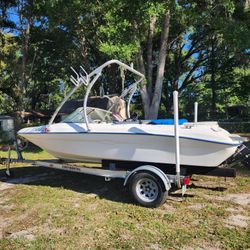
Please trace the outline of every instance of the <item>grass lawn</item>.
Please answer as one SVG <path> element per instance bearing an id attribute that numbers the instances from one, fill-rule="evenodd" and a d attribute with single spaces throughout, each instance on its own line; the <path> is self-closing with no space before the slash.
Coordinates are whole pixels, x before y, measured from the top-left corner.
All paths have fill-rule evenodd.
<path id="1" fill-rule="evenodd" d="M 122 185 L 122 181 L 116 180 L 105 182 L 103 178 L 33 166 L 25 164 L 13 164 L 12 168 L 15 175 L 12 179 L 6 179 L 4 172 L 4 167 L 0 166 L 0 249 L 151 249 L 250 249 L 250 171 L 239 166 L 238 175 L 235 179 L 228 178 L 225 182 L 224 178 L 197 176 L 193 176 L 191 185 L 187 191 L 186 197 L 182 198 L 179 192 L 171 193 L 166 203 L 158 209 L 150 209 L 138 206 L 133 204 L 129 195 Z M 40 150 L 33 150 L 24 154 L 26 159 L 47 159 L 52 157 L 47 153 Z"/>

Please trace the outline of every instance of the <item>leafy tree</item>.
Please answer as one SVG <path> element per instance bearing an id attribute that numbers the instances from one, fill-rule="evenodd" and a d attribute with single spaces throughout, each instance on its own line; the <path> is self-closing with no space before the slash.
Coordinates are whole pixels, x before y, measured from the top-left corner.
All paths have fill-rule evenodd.
<path id="1" fill-rule="evenodd" d="M 70 66 L 77 68 L 81 64 L 89 71 L 109 59 L 114 58 L 122 60 L 126 63 L 135 62 L 135 67 L 145 74 L 146 78 L 141 87 L 141 98 L 143 102 L 144 114 L 146 119 L 156 118 L 160 109 L 164 116 L 166 112 L 171 110 L 173 90 L 179 90 L 184 113 L 190 114 L 194 100 L 200 100 L 206 107 L 207 116 L 215 117 L 220 112 L 224 111 L 225 106 L 238 102 L 247 103 L 249 94 L 248 79 L 249 56 L 250 18 L 248 1 L 221 0 L 217 1 L 204 0 L 154 1 L 148 1 L 108 0 L 100 3 L 86 0 L 74 0 L 70 1 L 54 0 L 43 1 L 21 0 L 14 0 L 8 1 L 0 0 L 1 42 L 0 89 L 2 93 L 2 104 L 11 109 L 53 109 L 61 99 L 69 87 Z M 117 78 L 119 71 L 111 66 L 103 77 L 105 91 L 110 93 L 119 89 Z M 17 14 L 18 19 L 15 23 L 11 21 L 8 14 L 10 10 Z M 129 75 L 125 84 L 129 84 L 131 80 Z M 99 93 L 98 86 L 93 92 Z M 76 92 L 77 98 L 81 94 Z M 64 90 L 59 88 L 64 85 Z M 184 109 L 185 103 L 188 108 Z"/>
<path id="2" fill-rule="evenodd" d="M 16 39 L 12 34 L 8 33 L 3 33 L 0 42 L 1 49 L 0 66 L 0 97 L 1 95 L 0 102 L 0 112 L 5 114 L 12 110 L 16 105 L 16 100 L 17 96 L 16 95 L 17 85 L 15 81 L 17 74 L 17 70 L 16 65 L 20 57 L 18 50 L 18 45 Z"/>

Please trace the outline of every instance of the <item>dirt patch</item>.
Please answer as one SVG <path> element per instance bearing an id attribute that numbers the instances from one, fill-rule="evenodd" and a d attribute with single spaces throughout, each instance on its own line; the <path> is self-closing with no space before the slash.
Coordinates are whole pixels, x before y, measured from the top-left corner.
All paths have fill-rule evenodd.
<path id="1" fill-rule="evenodd" d="M 163 214 L 168 213 L 168 214 L 172 214 L 176 212 L 176 208 L 175 208 L 167 202 L 161 206 L 163 207 L 161 208 L 164 208 L 160 210 Z"/>
<path id="2" fill-rule="evenodd" d="M 62 235 L 67 233 L 67 229 L 63 227 L 59 228 L 54 228 L 50 223 L 46 223 L 44 224 L 39 226 L 35 226 L 28 229 L 28 230 L 31 234 L 36 235 L 40 234 L 43 235 L 54 234 L 54 233 L 58 235 Z"/>
<path id="3" fill-rule="evenodd" d="M 195 204 L 194 204 L 187 207 L 188 209 L 199 210 L 204 208 L 208 205 L 204 204 L 199 203 Z"/>
<path id="4" fill-rule="evenodd" d="M 16 207 L 12 204 L 7 204 L 9 200 L 9 198 L 3 195 L 2 194 L 4 193 L 1 193 L 0 198 L 1 196 L 0 205 L 0 212 L 1 210 L 0 219 L 0 239 L 2 239 L 5 235 L 5 231 L 4 229 L 8 227 L 11 223 L 9 218 L 6 217 L 6 214 L 10 211 L 14 209 Z"/>
<path id="5" fill-rule="evenodd" d="M 10 223 L 9 219 L 7 219 L 2 216 L 0 216 L 0 240 L 5 237 L 6 234 L 4 229 L 8 227 L 8 225 L 9 227 L 11 223 Z"/>
<path id="6" fill-rule="evenodd" d="M 234 213 L 240 213 L 244 212 L 244 209 L 241 207 L 230 207 L 225 210 L 228 212 L 236 214 Z"/>
<path id="7" fill-rule="evenodd" d="M 37 215 L 37 210 L 35 209 L 26 210 L 28 211 L 20 214 L 16 213 L 8 217 L 3 215 L 4 216 L 0 216 L 0 239 L 2 238 L 11 237 L 15 238 L 27 235 L 27 239 L 30 238 L 31 240 L 30 232 L 26 232 L 30 226 L 31 225 L 33 225 L 33 220 Z M 20 236 L 19 234 L 20 231 Z"/>
<path id="8" fill-rule="evenodd" d="M 197 243 L 194 243 L 194 246 L 196 247 L 184 247 L 183 250 L 221 250 L 222 248 L 218 242 L 214 242 L 212 243 L 203 241 L 201 244 L 201 242 Z"/>
<path id="9" fill-rule="evenodd" d="M 3 213 L 8 212 L 14 209 L 16 207 L 14 205 L 2 204 L 4 205 L 0 204 L 0 211 Z"/>
<path id="10" fill-rule="evenodd" d="M 222 197 L 212 197 L 215 198 L 216 200 L 225 201 L 231 201 L 239 205 L 244 206 L 250 207 L 250 194 L 243 193 L 239 193 L 237 194 L 229 194 Z"/>
<path id="11" fill-rule="evenodd" d="M 235 215 L 230 215 L 225 221 L 226 226 L 230 228 L 235 227 L 247 228 L 250 220 L 250 217 L 241 215 L 239 214 Z"/>
<path id="12" fill-rule="evenodd" d="M 34 234 L 28 230 L 21 230 L 23 231 L 16 232 L 9 235 L 9 238 L 15 239 L 21 237 L 22 237 L 28 240 L 34 240 L 35 238 Z"/>
<path id="13" fill-rule="evenodd" d="M 7 183 L 0 183 L 0 191 L 2 191 L 12 188 L 14 185 L 15 184 Z"/>
<path id="14" fill-rule="evenodd" d="M 150 244 L 149 247 L 150 250 L 161 250 L 162 248 L 159 244 L 155 243 L 156 244 Z"/>
<path id="15" fill-rule="evenodd" d="M 25 229 L 18 231 L 20 230 L 8 230 L 8 228 L 12 227 L 11 225 L 14 221 L 9 219 L 11 218 L 5 219 L 4 219 L 0 217 L 1 224 L 0 233 L 0 239 L 3 238 L 9 238 L 14 239 L 22 237 L 28 240 L 34 240 L 36 237 L 36 235 L 45 235 L 52 234 L 63 235 L 67 233 L 67 229 L 63 227 L 59 228 L 55 228 L 51 225 L 48 223 L 38 226 L 25 226 Z M 25 216 L 24 214 L 17 219 L 21 221 Z"/>
<path id="16" fill-rule="evenodd" d="M 234 202 L 235 203 L 236 203 L 243 206 L 250 206 L 250 194 L 230 194 L 226 196 L 226 198 Z"/>

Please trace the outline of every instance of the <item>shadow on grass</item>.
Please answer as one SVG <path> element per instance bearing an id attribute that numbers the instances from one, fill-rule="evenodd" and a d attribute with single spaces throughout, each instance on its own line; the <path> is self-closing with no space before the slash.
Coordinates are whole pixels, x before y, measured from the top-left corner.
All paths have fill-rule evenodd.
<path id="1" fill-rule="evenodd" d="M 250 177 L 250 165 L 248 166 L 243 165 L 239 165 L 235 167 L 236 171 L 237 171 L 237 175 L 246 176 L 246 177 Z"/>
<path id="2" fill-rule="evenodd" d="M 193 194 L 189 194 L 185 193 L 183 196 L 181 193 L 170 193 L 171 197 L 182 198 L 182 197 L 189 198 L 191 197 L 192 198 L 196 196 Z"/>
<path id="3" fill-rule="evenodd" d="M 23 167 L 11 168 L 13 175 L 10 179 L 6 177 L 5 169 L 0 169 L 0 181 L 3 182 L 15 184 L 23 184 L 33 186 L 47 186 L 66 189 L 81 193 L 88 194 L 94 194 L 101 198 L 117 202 L 129 203 L 133 203 L 131 198 L 126 189 L 123 185 L 123 179 L 114 179 L 109 182 L 106 182 L 103 177 L 99 177 L 85 174 L 63 171 L 41 167 L 29 166 L 31 167 Z"/>
<path id="4" fill-rule="evenodd" d="M 219 187 L 221 186 L 217 187 L 212 187 L 201 185 L 199 185 L 192 183 L 189 185 L 189 188 L 196 189 L 204 189 L 214 191 L 220 192 L 224 192 L 224 191 L 228 189 L 225 187 Z"/>

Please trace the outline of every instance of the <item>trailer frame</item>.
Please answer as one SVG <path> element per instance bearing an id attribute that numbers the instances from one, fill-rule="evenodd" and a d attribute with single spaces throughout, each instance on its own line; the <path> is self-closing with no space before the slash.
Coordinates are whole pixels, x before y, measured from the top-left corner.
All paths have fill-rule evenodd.
<path id="1" fill-rule="evenodd" d="M 112 160 L 107 168 L 107 161 L 105 161 L 105 166 L 103 163 L 98 167 L 89 167 L 85 165 L 79 164 L 79 162 L 65 162 L 61 160 L 33 160 L 17 159 L 11 158 L 11 154 L 9 149 L 7 158 L 1 158 L 1 163 L 5 164 L 6 168 L 5 172 L 7 177 L 10 178 L 14 175 L 11 170 L 11 163 L 26 163 L 30 164 L 34 166 L 39 166 L 48 168 L 55 169 L 84 174 L 92 175 L 100 177 L 104 177 L 105 181 L 110 181 L 117 178 L 124 179 L 123 186 L 128 188 L 134 199 L 138 204 L 148 207 L 157 207 L 162 204 L 166 201 L 168 192 L 173 186 L 177 185 L 177 181 L 179 177 L 173 174 L 168 174 L 164 173 L 161 169 L 156 166 L 145 163 L 141 163 L 141 165 L 132 169 L 120 169 L 115 166 Z M 149 192 L 155 192 L 156 199 L 152 199 L 145 202 L 145 196 L 143 201 L 140 196 L 140 192 L 145 192 L 145 190 Z M 186 188 L 190 181 L 190 176 L 181 175 L 180 178 L 183 190 L 182 195 L 184 195 Z M 138 182 L 138 176 L 142 175 L 147 175 L 146 179 L 144 178 L 141 182 L 147 179 L 147 183 L 144 188 L 141 184 L 134 184 L 135 178 Z M 136 193 L 137 198 L 133 192 L 133 185 L 137 189 L 141 187 L 145 189 Z M 150 186 L 159 186 L 156 189 L 150 188 Z"/>

